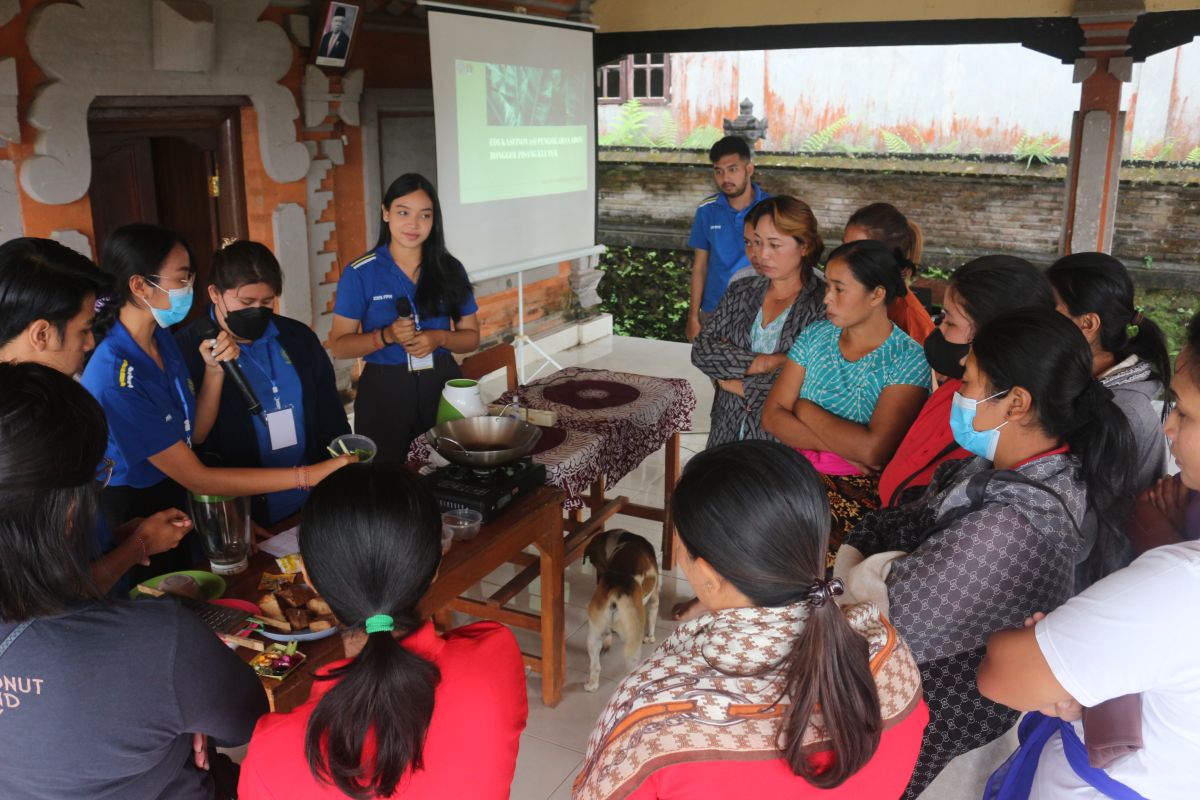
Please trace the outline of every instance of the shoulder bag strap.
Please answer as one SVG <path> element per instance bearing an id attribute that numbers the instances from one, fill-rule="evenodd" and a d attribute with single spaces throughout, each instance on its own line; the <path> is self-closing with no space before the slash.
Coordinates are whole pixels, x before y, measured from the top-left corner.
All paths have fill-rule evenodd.
<path id="1" fill-rule="evenodd" d="M 30 619 L 21 623 L 15 628 L 10 633 L 0 644 L 0 656 L 3 656 L 4 653 L 29 626 L 33 624 L 34 620 Z"/>

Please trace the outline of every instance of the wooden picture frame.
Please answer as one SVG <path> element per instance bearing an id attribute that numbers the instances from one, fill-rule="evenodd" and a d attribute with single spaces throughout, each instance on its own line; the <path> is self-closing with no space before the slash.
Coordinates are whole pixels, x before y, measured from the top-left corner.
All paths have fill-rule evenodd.
<path id="1" fill-rule="evenodd" d="M 324 3 L 322 12 L 316 19 L 311 56 L 313 63 L 328 70 L 339 71 L 345 70 L 354 46 L 363 11 L 360 3 L 353 0 L 329 0 Z"/>

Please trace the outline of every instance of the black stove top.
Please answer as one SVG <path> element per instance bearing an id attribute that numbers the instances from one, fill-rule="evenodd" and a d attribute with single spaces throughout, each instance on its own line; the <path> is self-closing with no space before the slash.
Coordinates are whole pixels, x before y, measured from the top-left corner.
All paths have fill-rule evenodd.
<path id="1" fill-rule="evenodd" d="M 442 509 L 446 511 L 463 508 L 478 510 L 486 521 L 495 517 L 515 498 L 527 493 L 544 484 L 546 480 L 545 466 L 526 457 L 505 465 L 486 469 L 476 469 L 455 465 L 438 468 L 425 476 Z"/>

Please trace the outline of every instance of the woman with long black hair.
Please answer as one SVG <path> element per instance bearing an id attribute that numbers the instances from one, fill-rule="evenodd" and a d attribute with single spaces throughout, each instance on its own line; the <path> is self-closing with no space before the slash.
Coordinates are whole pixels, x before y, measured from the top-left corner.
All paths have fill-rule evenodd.
<path id="1" fill-rule="evenodd" d="M 259 722 L 244 761 L 239 789 L 242 800 L 274 798 L 368 798 L 401 796 L 407 800 L 434 798 L 508 798 L 519 741 L 528 714 L 523 659 L 512 631 L 495 622 L 479 622 L 439 635 L 417 607 L 433 580 L 441 558 L 439 507 L 420 476 L 399 464 L 372 464 L 352 466 L 315 488 L 302 513 L 300 545 L 309 577 L 342 624 L 347 659 L 320 668 L 310 701 L 288 714 L 270 714 Z"/>
<path id="2" fill-rule="evenodd" d="M 369 437 L 378 445 L 377 461 L 405 461 L 410 442 L 433 425 L 441 392 L 446 382 L 462 375 L 451 354 L 475 351 L 479 343 L 477 307 L 465 268 L 446 250 L 440 205 L 434 185 L 420 174 L 408 173 L 394 180 L 383 197 L 381 234 L 374 250 L 347 265 L 338 283 L 330 339 L 331 351 L 335 358 L 364 358 L 366 363 L 358 384 L 354 407 L 356 432 Z"/>
<path id="3" fill-rule="evenodd" d="M 932 718 L 906 798 L 916 798 L 952 758 L 997 739 L 1016 722 L 1016 714 L 979 696 L 974 677 L 989 633 L 1020 624 L 1032 610 L 1051 610 L 1074 594 L 1076 563 L 1085 543 L 1081 529 L 1089 513 L 1107 525 L 1120 526 L 1132 497 L 1132 438 L 1126 418 L 1113 402 L 1111 392 L 1093 377 L 1091 353 L 1082 333 L 1070 320 L 1052 310 L 1028 308 L 997 317 L 979 329 L 973 339 L 961 382 L 953 398 L 949 426 L 957 443 L 974 457 L 941 464 L 919 500 L 870 513 L 842 543 L 834 573 L 845 580 L 850 597 L 878 603 L 912 648 L 922 673 Z M 1103 546 L 1092 547 L 1086 565 L 1092 569 L 1106 560 Z"/>
<path id="4" fill-rule="evenodd" d="M 839 581 L 826 581 L 825 557 L 831 521 L 826 492 L 813 467 L 802 455 L 780 444 L 749 439 L 702 451 L 687 464 L 671 503 L 681 542 L 680 565 L 708 613 L 683 623 L 616 689 L 592 734 L 573 796 L 578 800 L 685 798 L 692 800 L 743 797 L 897 798 L 908 782 L 928 717 L 913 656 L 879 609 L 867 604 L 842 609 L 833 599 L 843 591 Z"/>
<path id="5" fill-rule="evenodd" d="M 98 494 L 107 474 L 104 456 L 108 435 L 105 415 L 95 400 L 71 378 L 44 365 L 0 363 L 0 606 L 0 669 L 4 686 L 0 735 L 0 798 L 120 798 L 124 800 L 204 800 L 234 796 L 216 785 L 218 774 L 229 777 L 229 759 L 208 754 L 203 737 L 228 748 L 243 745 L 268 704 L 259 678 L 194 614 L 172 600 L 107 600 L 88 570 L 89 547 L 98 512 Z"/>

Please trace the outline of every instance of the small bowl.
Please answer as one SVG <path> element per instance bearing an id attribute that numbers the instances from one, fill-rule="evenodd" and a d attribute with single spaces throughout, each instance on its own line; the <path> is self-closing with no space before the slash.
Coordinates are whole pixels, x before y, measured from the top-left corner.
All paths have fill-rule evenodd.
<path id="1" fill-rule="evenodd" d="M 442 513 L 442 526 L 443 538 L 448 534 L 456 541 L 465 541 L 475 538 L 479 533 L 482 523 L 482 514 L 478 511 L 467 509 L 452 510 Z"/>
<path id="2" fill-rule="evenodd" d="M 344 443 L 347 450 L 356 454 L 361 451 L 368 455 L 359 454 L 359 463 L 370 463 L 378 452 L 378 448 L 374 441 L 368 437 L 358 434 L 345 434 L 334 439 L 329 446 L 330 450 L 340 455 L 344 454 L 340 445 Z"/>

